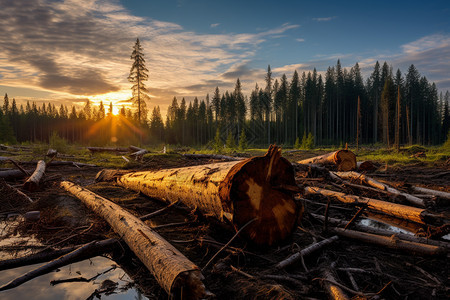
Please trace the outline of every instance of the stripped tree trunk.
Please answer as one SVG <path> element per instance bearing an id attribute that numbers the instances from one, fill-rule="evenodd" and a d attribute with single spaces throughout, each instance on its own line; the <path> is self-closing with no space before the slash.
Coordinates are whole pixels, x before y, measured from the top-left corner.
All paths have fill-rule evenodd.
<path id="1" fill-rule="evenodd" d="M 353 172 L 333 172 L 334 174 L 343 179 L 358 180 L 378 189 L 386 191 L 392 194 L 400 196 L 405 198 L 409 202 L 413 204 L 421 207 L 425 207 L 424 200 L 409 194 L 401 192 L 396 189 L 389 186 L 361 173 Z"/>
<path id="2" fill-rule="evenodd" d="M 427 194 L 450 200 L 450 193 L 436 190 L 428 189 L 429 188 L 417 187 L 413 186 L 412 189 L 415 192 Z"/>
<path id="3" fill-rule="evenodd" d="M 195 299 L 200 298 L 205 294 L 205 288 L 201 280 L 203 277 L 200 271 L 196 265 L 190 261 L 180 252 L 142 221 L 116 204 L 86 189 L 66 181 L 62 181 L 60 186 L 81 200 L 85 205 L 107 221 L 117 234 L 123 238 L 130 248 L 155 277 L 158 282 L 166 291 L 170 295 L 180 298 L 191 297 Z"/>
<path id="4" fill-rule="evenodd" d="M 338 200 L 344 203 L 361 204 L 367 205 L 369 210 L 377 211 L 385 214 L 412 221 L 421 224 L 433 223 L 438 221 L 438 217 L 430 213 L 424 209 L 378 200 L 354 195 L 350 195 L 339 192 L 313 187 L 305 187 L 305 194 L 313 194 L 317 193 L 329 197 L 334 197 Z"/>
<path id="5" fill-rule="evenodd" d="M 35 191 L 39 189 L 39 183 L 44 174 L 46 166 L 46 164 L 43 160 L 39 160 L 41 161 L 38 161 L 37 166 L 34 172 L 33 173 L 24 184 L 24 188 L 29 191 Z"/>
<path id="6" fill-rule="evenodd" d="M 237 230 L 251 220 L 257 219 L 241 233 L 258 244 L 265 244 L 270 245 L 285 238 L 290 235 L 295 227 L 298 211 L 298 207 L 288 187 L 296 187 L 294 176 L 294 170 L 290 162 L 281 157 L 281 149 L 271 146 L 265 156 L 255 157 L 242 161 L 237 161 L 155 171 L 136 172 L 114 177 L 114 172 L 102 171 L 97 176 L 97 180 L 102 181 L 115 180 L 118 185 L 140 192 L 148 196 L 165 200 L 169 202 L 179 201 L 192 209 L 196 208 L 205 215 L 214 217 L 221 221 L 229 220 Z"/>
<path id="7" fill-rule="evenodd" d="M 356 155 L 349 150 L 339 150 L 334 152 L 311 158 L 299 161 L 296 163 L 303 164 L 318 164 L 335 166 L 338 171 L 348 171 L 356 169 L 357 165 L 356 160 Z"/>

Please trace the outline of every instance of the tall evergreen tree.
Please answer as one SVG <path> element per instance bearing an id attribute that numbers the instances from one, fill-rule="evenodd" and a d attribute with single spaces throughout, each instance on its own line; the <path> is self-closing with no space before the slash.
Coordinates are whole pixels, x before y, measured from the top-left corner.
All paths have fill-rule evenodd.
<path id="1" fill-rule="evenodd" d="M 148 79 L 148 70 L 145 65 L 145 61 L 144 56 L 143 49 L 138 38 L 135 43 L 131 56 L 132 61 L 133 61 L 128 80 L 133 84 L 132 88 L 133 96 L 133 102 L 137 107 L 137 119 L 139 124 L 146 122 L 147 116 L 147 109 L 145 101 L 151 99 L 148 95 L 148 91 L 146 87 L 144 82 Z"/>

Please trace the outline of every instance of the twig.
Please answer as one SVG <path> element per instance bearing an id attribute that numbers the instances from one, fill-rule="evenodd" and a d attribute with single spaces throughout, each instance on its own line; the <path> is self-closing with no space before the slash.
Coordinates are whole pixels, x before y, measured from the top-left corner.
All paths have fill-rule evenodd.
<path id="1" fill-rule="evenodd" d="M 206 264 L 202 269 L 202 272 L 206 270 L 206 269 L 209 265 L 217 256 L 220 253 L 231 244 L 231 243 L 245 228 L 256 220 L 258 219 L 256 218 L 254 218 L 246 223 L 245 225 L 241 227 L 237 233 L 217 252 L 216 253 Z"/>
<path id="2" fill-rule="evenodd" d="M 8 160 L 15 165 L 19 170 L 27 176 L 30 176 L 30 173 L 21 167 L 15 160 L 11 159 Z"/>
<path id="3" fill-rule="evenodd" d="M 159 215 L 161 214 L 174 205 L 175 205 L 179 202 L 177 201 L 171 203 L 165 207 L 153 212 L 140 217 L 141 220 L 144 221 Z"/>
<path id="4" fill-rule="evenodd" d="M 311 280 L 313 281 L 318 280 L 327 282 L 337 286 L 341 288 L 346 291 L 359 296 L 364 297 L 377 295 L 374 293 L 365 293 L 359 292 L 347 287 L 346 286 L 335 281 L 324 278 L 315 278 Z"/>
<path id="5" fill-rule="evenodd" d="M 362 206 L 358 211 L 346 225 L 344 228 L 344 230 L 345 230 L 351 226 L 349 225 L 352 225 L 357 218 L 361 215 L 364 210 L 365 210 L 366 206 Z"/>

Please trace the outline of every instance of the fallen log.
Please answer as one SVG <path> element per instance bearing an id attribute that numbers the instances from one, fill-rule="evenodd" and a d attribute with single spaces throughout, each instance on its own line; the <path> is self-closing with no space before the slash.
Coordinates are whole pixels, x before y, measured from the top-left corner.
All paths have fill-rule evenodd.
<path id="1" fill-rule="evenodd" d="M 404 205 L 358 196 L 354 195 L 350 195 L 325 189 L 314 187 L 305 187 L 305 194 L 320 194 L 329 197 L 333 197 L 341 202 L 360 205 L 367 205 L 368 209 L 397 217 L 402 219 L 406 219 L 421 224 L 438 223 L 440 218 L 424 209 Z"/>
<path id="2" fill-rule="evenodd" d="M 201 280 L 203 277 L 200 271 L 196 265 L 190 261 L 180 252 L 153 230 L 135 216 L 121 208 L 120 206 L 86 189 L 66 181 L 62 181 L 59 186 L 67 191 L 81 200 L 85 205 L 107 221 L 114 230 L 127 244 L 130 248 L 155 277 L 158 282 L 166 291 L 171 296 L 178 298 L 192 298 L 197 299 L 202 297 L 205 293 L 205 288 Z"/>
<path id="3" fill-rule="evenodd" d="M 130 152 L 130 150 L 129 148 L 113 147 L 87 147 L 88 150 L 93 153 L 105 152 L 122 153 Z"/>
<path id="4" fill-rule="evenodd" d="M 374 234 L 339 228 L 333 228 L 332 231 L 337 234 L 348 238 L 357 239 L 364 242 L 375 244 L 393 249 L 405 251 L 413 254 L 422 255 L 427 255 L 434 256 L 443 255 L 447 253 L 447 249 L 437 246 L 408 241 L 402 240 L 397 237 L 398 236 L 393 235 L 389 237 Z"/>
<path id="5" fill-rule="evenodd" d="M 226 161 L 239 161 L 244 159 L 246 158 L 238 157 L 233 157 L 225 155 L 211 154 L 183 154 L 183 158 L 184 157 L 192 159 L 202 158 L 207 159 L 228 160 Z"/>
<path id="6" fill-rule="evenodd" d="M 128 155 L 131 157 L 134 157 L 136 161 L 137 160 L 142 160 L 144 154 L 149 153 L 149 151 L 148 150 L 133 146 L 130 146 L 129 148 L 134 151 L 136 151 Z"/>
<path id="7" fill-rule="evenodd" d="M 43 176 L 45 171 L 46 165 L 46 164 L 43 160 L 39 160 L 41 161 L 38 161 L 37 166 L 35 170 L 31 176 L 26 181 L 23 186 L 26 190 L 31 191 L 35 191 L 39 189 L 39 183 Z"/>
<path id="8" fill-rule="evenodd" d="M 356 169 L 357 165 L 356 158 L 355 154 L 349 150 L 339 150 L 334 152 L 329 153 L 319 156 L 299 161 L 296 163 L 303 164 L 317 164 L 336 167 L 338 171 L 348 171 Z"/>
<path id="9" fill-rule="evenodd" d="M 362 171 L 372 171 L 376 170 L 376 167 L 372 161 L 359 161 L 361 162 L 357 162 L 357 170 L 361 172 Z"/>
<path id="10" fill-rule="evenodd" d="M 106 249 L 110 249 L 113 244 L 118 241 L 115 239 L 111 239 L 98 242 L 94 241 L 83 246 L 50 262 L 19 277 L 0 287 L 0 291 L 7 290 L 16 287 L 37 277 L 48 273 L 58 268 L 69 264 L 75 262 L 104 253 Z M 101 253 L 98 252 L 100 248 Z"/>
<path id="11" fill-rule="evenodd" d="M 0 171 L 0 178 L 7 179 L 13 179 L 22 178 L 26 176 L 25 173 L 20 170 L 14 169 L 10 169 L 12 170 L 4 170 Z M 30 173 L 34 171 L 35 170 L 28 170 L 26 171 Z"/>
<path id="12" fill-rule="evenodd" d="M 386 191 L 392 194 L 400 196 L 407 200 L 409 202 L 413 204 L 421 207 L 425 207 L 424 200 L 409 194 L 401 192 L 396 189 L 389 186 L 361 173 L 353 172 L 331 172 L 335 175 L 343 179 L 356 180 L 360 181 L 366 184 L 384 191 Z"/>
<path id="13" fill-rule="evenodd" d="M 222 222 L 229 221 L 237 230 L 253 219 L 257 219 L 241 233 L 257 244 L 270 245 L 284 239 L 292 233 L 295 227 L 298 213 L 298 208 L 291 192 L 280 187 L 292 186 L 296 187 L 293 168 L 290 162 L 281 157 L 281 149 L 272 145 L 266 155 L 252 158 L 243 161 L 227 162 L 180 168 L 155 171 L 136 172 L 117 176 L 110 170 L 101 171 L 97 176 L 97 181 L 114 181 L 119 185 L 144 194 L 148 196 L 172 202 L 178 201 L 193 209 L 197 209 L 206 216 L 211 216 Z"/>
<path id="14" fill-rule="evenodd" d="M 411 188 L 414 192 L 427 194 L 439 197 L 445 199 L 450 200 L 450 193 L 441 191 L 435 190 L 430 189 L 421 187 L 412 186 Z"/>

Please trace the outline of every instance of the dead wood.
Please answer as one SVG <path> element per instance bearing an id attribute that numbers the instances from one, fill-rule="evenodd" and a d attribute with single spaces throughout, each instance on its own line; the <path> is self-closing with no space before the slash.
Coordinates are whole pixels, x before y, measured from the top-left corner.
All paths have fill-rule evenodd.
<path id="1" fill-rule="evenodd" d="M 341 286 L 342 285 L 338 284 L 331 269 L 327 268 L 322 272 L 324 278 L 321 279 L 321 283 L 328 293 L 330 299 L 339 300 L 344 300 L 349 299 L 346 294 L 342 291 Z M 332 263 L 330 267 L 334 265 Z"/>
<path id="2" fill-rule="evenodd" d="M 421 187 L 412 186 L 411 188 L 414 192 L 418 193 L 422 193 L 439 197 L 445 199 L 450 200 L 450 193 L 446 192 L 440 191 L 435 190 Z"/>
<path id="3" fill-rule="evenodd" d="M 57 157 L 58 154 L 57 150 L 53 149 L 48 149 L 47 154 L 46 152 L 46 156 L 50 158 L 53 158 Z"/>
<path id="4" fill-rule="evenodd" d="M 361 172 L 364 171 L 373 171 L 377 169 L 377 168 L 373 162 L 371 161 L 359 161 L 361 162 L 357 162 L 357 170 Z"/>
<path id="5" fill-rule="evenodd" d="M 339 192 L 313 187 L 305 187 L 305 194 L 320 194 L 327 197 L 333 197 L 341 202 L 362 205 L 367 205 L 367 209 L 390 215 L 400 218 L 405 219 L 421 224 L 434 223 L 440 220 L 439 216 L 433 215 L 424 209 L 393 203 L 354 195 L 350 195 Z"/>
<path id="6" fill-rule="evenodd" d="M 368 226 L 360 224 L 354 224 L 354 229 L 364 232 L 371 233 L 378 235 L 389 236 L 389 237 L 394 235 L 398 237 L 399 239 L 418 243 L 432 245 L 436 246 L 450 250 L 450 242 L 435 240 L 423 237 L 416 236 L 409 234 L 373 227 Z M 339 227 L 345 226 L 348 222 L 345 220 L 334 218 L 328 218 L 328 223 Z M 325 218 L 324 216 L 315 214 L 310 212 L 310 215 L 316 219 L 320 220 L 324 222 Z"/>
<path id="7" fill-rule="evenodd" d="M 46 164 L 43 160 L 39 160 L 41 161 L 38 161 L 37 166 L 34 172 L 33 173 L 27 180 L 24 184 L 23 187 L 27 190 L 32 192 L 38 190 L 40 181 L 42 178 L 44 174 L 46 166 Z"/>
<path id="8" fill-rule="evenodd" d="M 311 158 L 302 160 L 296 163 L 303 164 L 318 164 L 328 166 L 334 166 L 339 171 L 348 171 L 356 169 L 357 165 L 356 160 L 356 155 L 352 152 L 348 150 L 339 150 L 334 152 Z"/>
<path id="9" fill-rule="evenodd" d="M 21 191 L 14 187 L 5 183 L 9 188 L 13 190 L 22 197 L 27 200 L 31 203 L 35 202 L 27 195 Z"/>
<path id="10" fill-rule="evenodd" d="M 244 159 L 246 158 L 239 157 L 235 157 L 223 155 L 213 154 L 183 154 L 183 158 L 184 157 L 191 159 L 203 158 L 204 159 L 214 159 L 218 160 L 235 161 L 239 161 Z"/>
<path id="11" fill-rule="evenodd" d="M 183 297 L 201 298 L 205 293 L 205 288 L 201 280 L 203 277 L 198 267 L 157 233 L 136 217 L 123 209 L 118 205 L 86 189 L 66 181 L 62 181 L 59 185 L 67 191 L 81 200 L 85 205 L 107 221 L 117 234 L 119 234 L 131 249 L 155 277 L 158 282 L 166 291 L 170 295 L 177 297 Z"/>
<path id="12" fill-rule="evenodd" d="M 115 147 L 87 147 L 88 150 L 93 153 L 108 152 L 119 153 L 123 153 L 130 152 L 130 150 L 129 148 Z"/>
<path id="13" fill-rule="evenodd" d="M 114 239 L 108 239 L 110 240 L 99 241 L 101 242 L 94 241 L 80 247 L 75 250 L 56 259 L 21 276 L 0 287 L 0 291 L 8 290 L 9 289 L 14 288 L 39 276 L 46 274 L 56 269 L 69 264 L 91 257 L 96 256 L 102 253 L 109 252 L 110 248 L 118 240 Z"/>
<path id="14" fill-rule="evenodd" d="M 409 194 L 401 192 L 394 188 L 393 188 L 386 184 L 380 182 L 366 175 L 355 172 L 333 172 L 333 174 L 339 177 L 344 179 L 355 180 L 362 182 L 371 186 L 390 193 L 396 195 L 400 196 L 404 198 L 409 202 L 417 206 L 425 207 L 424 200 Z"/>
<path id="15" fill-rule="evenodd" d="M 290 162 L 280 156 L 280 151 L 278 147 L 271 146 L 266 155 L 252 158 L 242 161 L 227 162 L 181 168 L 129 173 L 119 176 L 110 171 L 100 172 L 97 176 L 97 180 L 105 181 L 112 180 L 119 185 L 144 194 L 151 197 L 165 200 L 169 202 L 179 201 L 192 209 L 197 209 L 206 216 L 211 216 L 222 222 L 230 221 L 237 230 L 253 218 L 258 219 L 244 230 L 243 235 L 258 244 L 266 244 L 270 245 L 289 236 L 295 228 L 298 212 L 298 208 L 291 192 L 278 188 L 283 185 L 295 187 L 294 171 Z"/>
<path id="16" fill-rule="evenodd" d="M 448 252 L 447 249 L 437 246 L 408 241 L 398 238 L 395 234 L 389 237 L 368 233 L 352 230 L 347 230 L 340 228 L 333 228 L 332 232 L 345 237 L 359 240 L 365 242 L 382 246 L 393 249 L 400 250 L 413 254 L 431 256 L 437 256 L 446 254 Z"/>
<path id="17" fill-rule="evenodd" d="M 314 252 L 317 251 L 330 244 L 337 240 L 338 240 L 338 236 L 332 236 L 332 237 L 311 245 L 304 249 L 290 256 L 284 260 L 278 263 L 276 266 L 277 269 L 281 269 L 291 265 L 303 257 L 309 255 Z"/>

